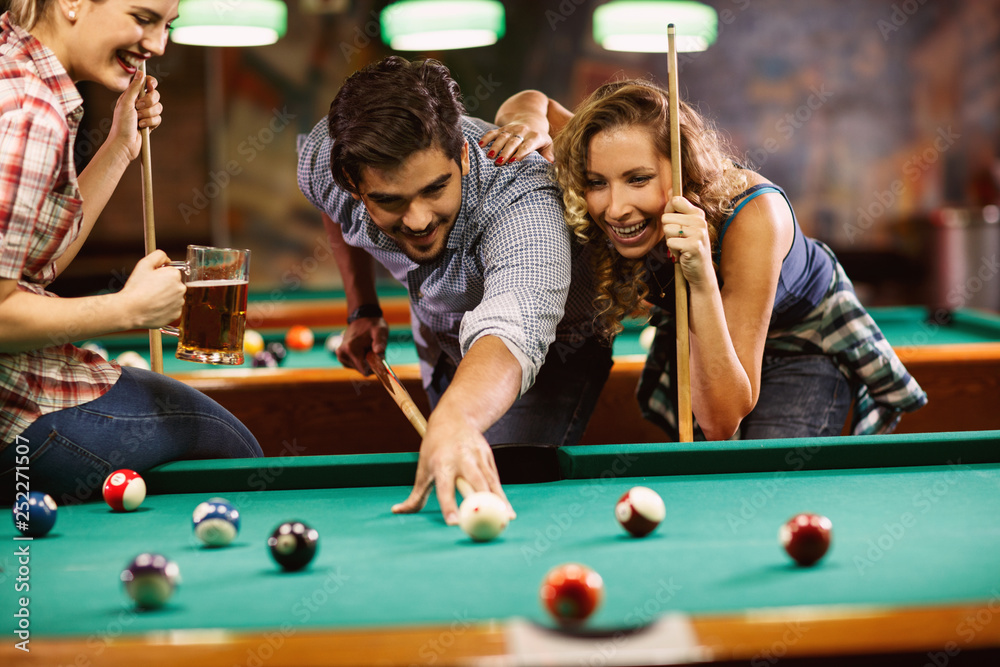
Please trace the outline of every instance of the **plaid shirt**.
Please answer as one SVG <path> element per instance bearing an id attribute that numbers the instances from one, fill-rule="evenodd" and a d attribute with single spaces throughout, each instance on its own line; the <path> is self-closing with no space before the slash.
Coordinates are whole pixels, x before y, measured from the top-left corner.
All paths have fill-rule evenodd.
<path id="1" fill-rule="evenodd" d="M 904 412 L 914 411 L 926 404 L 928 397 L 903 365 L 875 322 L 856 297 L 852 283 L 832 251 L 821 242 L 814 242 L 833 259 L 835 269 L 826 297 L 814 310 L 796 324 L 785 328 L 768 330 L 764 354 L 823 354 L 831 357 L 854 388 L 854 403 L 851 418 L 852 435 L 878 434 L 892 432 Z M 636 392 L 643 415 L 666 431 L 675 441 L 679 439 L 676 404 L 676 336 L 673 315 L 654 308 L 657 330 Z M 695 440 L 703 440 L 704 436 L 695 419 Z"/>
<path id="2" fill-rule="evenodd" d="M 553 340 L 560 355 L 571 355 L 593 331 L 593 283 L 584 245 L 573 243 L 564 220 L 560 193 L 550 174 L 550 165 L 536 153 L 513 165 L 498 167 L 478 147 L 479 137 L 493 125 L 464 116 L 460 126 L 469 145 L 470 173 L 462 178 L 462 205 L 441 259 L 421 266 L 405 256 L 391 238 L 379 231 L 363 205 L 333 183 L 330 168 L 330 140 L 326 118 L 318 123 L 299 148 L 298 185 L 309 201 L 339 225 L 348 244 L 365 249 L 408 289 L 413 330 L 425 386 L 443 352 L 456 366 L 475 341 L 486 335 L 498 336 L 522 365 L 522 394 L 532 385 Z"/>
<path id="3" fill-rule="evenodd" d="M 82 99 L 54 53 L 21 28 L 10 22 L 8 13 L 0 17 L 0 278 L 17 280 L 19 289 L 55 298 L 43 288 L 56 277 L 55 261 L 79 234 L 83 214 L 72 149 L 83 112 Z M 119 378 L 121 370 L 95 354 L 64 343 L 24 353 L 0 353 L 0 449 L 40 416 L 95 399 L 107 391 Z"/>

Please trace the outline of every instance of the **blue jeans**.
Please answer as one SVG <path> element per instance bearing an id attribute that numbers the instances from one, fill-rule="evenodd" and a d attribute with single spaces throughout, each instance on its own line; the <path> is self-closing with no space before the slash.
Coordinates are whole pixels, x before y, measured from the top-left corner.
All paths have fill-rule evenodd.
<path id="1" fill-rule="evenodd" d="M 483 434 L 491 445 L 506 444 L 527 444 L 574 445 L 581 439 L 612 366 L 611 349 L 588 337 L 578 348 L 557 341 L 551 345 L 545 361 L 532 387 L 512 405 L 505 415 Z M 448 357 L 442 355 L 427 391 L 432 410 L 454 377 L 455 367 Z"/>
<path id="2" fill-rule="evenodd" d="M 760 393 L 756 407 L 742 422 L 740 428 L 741 439 L 760 439 L 827 436 L 841 435 L 853 398 L 850 384 L 832 359 L 824 355 L 780 356 L 765 355 L 762 367 Z"/>
<path id="3" fill-rule="evenodd" d="M 119 468 L 128 468 L 141 473 L 159 464 L 174 460 L 264 456 L 257 440 L 234 416 L 209 397 L 181 382 L 143 369 L 124 367 L 120 378 L 111 389 L 98 399 L 42 416 L 16 438 L 16 444 L 28 446 L 31 464 L 26 472 L 31 489 L 49 493 L 58 504 L 72 504 L 98 497 L 107 474 Z M 0 486 L 8 499 L 13 498 L 15 443 L 9 443 L 0 454 Z"/>

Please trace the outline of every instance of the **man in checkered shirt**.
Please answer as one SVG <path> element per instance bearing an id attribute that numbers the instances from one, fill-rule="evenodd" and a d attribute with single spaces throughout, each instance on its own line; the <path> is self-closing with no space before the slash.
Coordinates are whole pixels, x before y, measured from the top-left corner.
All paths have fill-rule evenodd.
<path id="1" fill-rule="evenodd" d="M 504 498 L 489 444 L 528 443 L 574 444 L 580 439 L 611 366 L 611 351 L 593 336 L 593 283 L 582 245 L 572 242 L 562 214 L 561 195 L 549 174 L 550 165 L 536 152 L 502 169 L 473 144 L 493 125 L 463 115 L 458 86 L 441 63 L 389 57 L 350 76 L 336 97 L 327 116 L 317 124 L 300 147 L 298 174 L 300 190 L 323 214 L 352 314 L 337 356 L 342 363 L 369 375 L 365 352 L 384 354 L 389 329 L 378 307 L 372 261 L 382 263 L 409 291 L 413 333 L 421 363 L 422 378 L 433 409 L 421 447 L 414 490 L 393 512 L 419 512 L 434 486 L 447 524 L 459 522 L 454 493 L 456 478 L 463 477 L 478 491 L 490 490 Z"/>

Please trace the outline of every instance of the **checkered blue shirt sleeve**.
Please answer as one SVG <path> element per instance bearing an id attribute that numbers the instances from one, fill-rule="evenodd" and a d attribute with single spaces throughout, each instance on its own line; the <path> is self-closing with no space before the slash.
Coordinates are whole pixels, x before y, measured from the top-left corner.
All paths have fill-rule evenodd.
<path id="1" fill-rule="evenodd" d="M 504 186 L 496 184 L 481 201 L 485 219 L 479 253 L 483 268 L 484 291 L 482 301 L 463 318 L 460 331 L 463 356 L 480 337 L 491 335 L 499 337 L 522 365 L 522 394 L 531 387 L 543 363 L 549 346 L 555 338 L 557 325 L 562 318 L 571 276 L 570 232 L 564 222 L 558 190 L 549 177 L 547 163 L 539 162 L 530 163 Z M 514 176 L 513 169 L 503 176 Z"/>

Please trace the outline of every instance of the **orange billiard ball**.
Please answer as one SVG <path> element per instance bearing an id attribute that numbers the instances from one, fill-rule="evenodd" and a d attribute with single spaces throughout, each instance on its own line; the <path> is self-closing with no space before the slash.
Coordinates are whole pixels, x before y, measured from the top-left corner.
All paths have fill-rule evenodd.
<path id="1" fill-rule="evenodd" d="M 285 344 L 288 349 L 299 351 L 308 351 L 312 349 L 314 342 L 314 335 L 311 329 L 305 326 L 299 325 L 295 325 L 290 328 L 286 334 L 285 340 Z"/>

